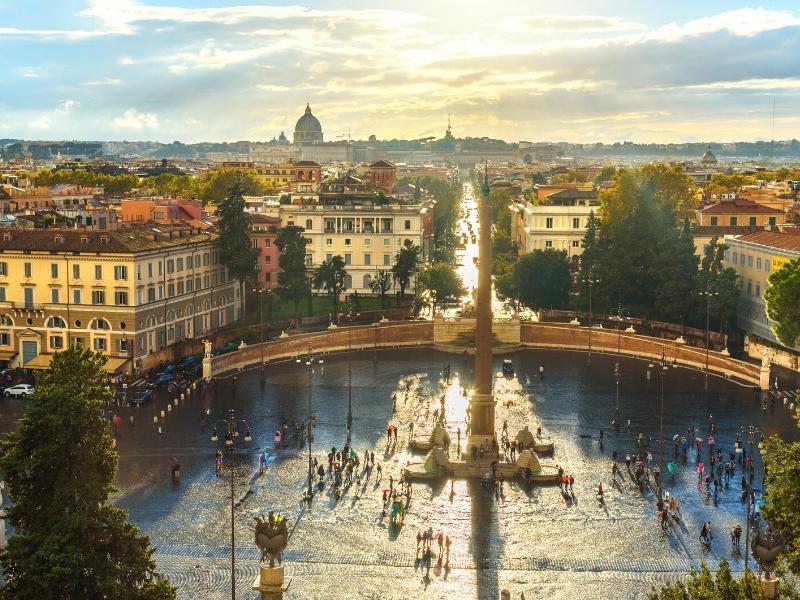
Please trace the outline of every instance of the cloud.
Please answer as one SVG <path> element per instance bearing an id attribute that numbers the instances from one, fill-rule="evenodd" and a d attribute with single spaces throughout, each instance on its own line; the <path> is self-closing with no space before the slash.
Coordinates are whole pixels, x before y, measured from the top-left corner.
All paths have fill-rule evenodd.
<path id="1" fill-rule="evenodd" d="M 117 86 L 122 84 L 124 80 L 117 78 L 113 78 L 107 77 L 100 79 L 88 81 L 87 80 L 86 85 L 93 86 Z"/>
<path id="2" fill-rule="evenodd" d="M 140 130 L 146 128 L 153 128 L 158 126 L 158 116 L 154 113 L 143 113 L 133 108 L 129 108 L 121 115 L 113 119 L 112 123 L 114 127 L 121 129 L 129 129 Z"/>
<path id="3" fill-rule="evenodd" d="M 60 106 L 60 110 L 67 113 L 78 107 L 81 104 L 78 101 L 69 99 L 71 100 L 65 100 Z"/>
<path id="4" fill-rule="evenodd" d="M 28 126 L 34 129 L 39 130 L 49 130 L 51 127 L 50 119 L 47 115 L 43 115 L 38 118 L 34 120 L 28 122 Z"/>
<path id="5" fill-rule="evenodd" d="M 648 28 L 643 24 L 626 20 L 619 17 L 591 16 L 541 15 L 539 16 L 505 20 L 506 27 L 511 31 L 519 31 L 544 33 L 556 31 L 561 32 L 603 32 L 614 31 L 643 30 Z"/>
<path id="6" fill-rule="evenodd" d="M 285 92 L 291 89 L 289 86 L 282 85 L 264 84 L 259 84 L 257 87 L 258 89 L 269 92 Z"/>

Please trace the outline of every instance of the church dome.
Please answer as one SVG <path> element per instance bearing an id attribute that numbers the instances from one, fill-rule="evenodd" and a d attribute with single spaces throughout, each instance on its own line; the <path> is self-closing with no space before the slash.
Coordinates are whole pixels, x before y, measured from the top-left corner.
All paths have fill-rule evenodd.
<path id="1" fill-rule="evenodd" d="M 717 159 L 712 150 L 710 146 L 708 146 L 705 151 L 700 162 L 704 165 L 717 165 Z"/>
<path id="2" fill-rule="evenodd" d="M 294 143 L 307 143 L 322 142 L 322 130 L 320 122 L 312 113 L 309 105 L 306 106 L 305 112 L 298 120 L 295 127 L 294 138 Z"/>

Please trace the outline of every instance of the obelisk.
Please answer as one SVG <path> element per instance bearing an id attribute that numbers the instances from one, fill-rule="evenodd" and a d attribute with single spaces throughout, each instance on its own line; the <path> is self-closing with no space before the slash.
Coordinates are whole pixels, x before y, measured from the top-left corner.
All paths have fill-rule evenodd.
<path id="1" fill-rule="evenodd" d="M 491 209 L 489 201 L 489 188 L 487 168 L 485 163 L 481 198 L 478 203 L 479 233 L 478 284 L 476 302 L 476 337 L 474 374 L 475 378 L 475 387 L 470 402 L 470 425 L 467 452 L 472 454 L 472 446 L 479 446 L 487 439 L 490 444 L 495 435 L 495 403 L 492 392 L 492 317 L 491 294 L 492 241 L 491 230 Z"/>

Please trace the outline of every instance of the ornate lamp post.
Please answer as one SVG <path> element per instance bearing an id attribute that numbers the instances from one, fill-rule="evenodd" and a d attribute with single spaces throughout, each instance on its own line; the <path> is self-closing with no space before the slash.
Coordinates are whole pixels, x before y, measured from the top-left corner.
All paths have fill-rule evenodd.
<path id="1" fill-rule="evenodd" d="M 309 502 L 313 497 L 313 491 L 312 487 L 313 477 L 312 454 L 312 440 L 313 436 L 312 431 L 313 427 L 312 404 L 312 393 L 311 389 L 312 385 L 313 363 L 312 350 L 310 344 L 308 347 L 308 358 L 306 362 L 308 377 L 307 390 L 308 412 L 308 425 L 307 429 L 308 451 L 308 483 L 307 494 Z"/>
<path id="2" fill-rule="evenodd" d="M 245 419 L 236 419 L 234 409 L 229 409 L 229 414 L 227 418 L 218 420 L 215 424 L 212 432 L 211 441 L 216 443 L 219 439 L 217 431 L 217 426 L 222 423 L 225 427 L 225 447 L 232 458 L 235 451 L 235 438 L 239 437 L 238 423 L 242 423 L 245 427 L 244 443 L 252 441 L 251 431 L 249 425 Z M 234 475 L 232 461 L 229 466 L 230 478 L 230 509 L 231 519 L 230 524 L 231 546 L 231 599 L 235 600 L 236 596 L 235 573 L 235 548 Z"/>
<path id="3" fill-rule="evenodd" d="M 660 369 L 661 379 L 660 408 L 659 431 L 659 469 L 658 492 L 659 502 L 663 502 L 663 489 L 664 467 L 664 433 L 663 428 L 664 406 L 664 381 L 668 368 L 666 360 L 665 350 L 662 346 L 662 350 L 661 371 Z"/>
<path id="4" fill-rule="evenodd" d="M 749 569 L 751 514 L 752 500 L 753 495 L 752 491 L 753 477 L 749 475 L 745 478 L 747 498 L 746 508 L 747 512 L 746 519 L 745 570 Z M 752 461 L 753 453 L 753 448 L 757 435 L 758 439 L 758 446 L 761 450 L 762 444 L 763 434 L 760 429 L 750 424 L 749 426 L 740 428 L 739 433 L 743 441 L 746 438 L 749 449 L 749 455 Z M 746 467 L 743 460 L 743 469 L 747 468 Z"/>
<path id="5" fill-rule="evenodd" d="M 593 284 L 599 283 L 599 279 L 594 279 L 590 276 L 587 282 L 589 291 L 589 324 L 588 345 L 587 366 L 591 366 L 592 336 L 593 321 L 592 298 L 592 292 Z"/>
<path id="6" fill-rule="evenodd" d="M 353 417 L 352 412 L 352 322 L 348 330 L 349 337 L 348 344 L 349 348 L 348 355 L 348 407 L 346 433 L 346 442 L 349 446 L 351 442 L 352 426 Z"/>
<path id="7" fill-rule="evenodd" d="M 709 336 L 710 314 L 710 303 L 712 296 L 718 296 L 718 292 L 711 292 L 707 290 L 699 293 L 706 297 L 706 316 L 705 339 L 705 389 L 708 390 L 709 357 Z"/>

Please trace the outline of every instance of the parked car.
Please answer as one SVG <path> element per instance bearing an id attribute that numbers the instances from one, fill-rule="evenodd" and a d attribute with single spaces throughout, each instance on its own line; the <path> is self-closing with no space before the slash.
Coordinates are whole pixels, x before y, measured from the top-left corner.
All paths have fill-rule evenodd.
<path id="1" fill-rule="evenodd" d="M 151 384 L 152 387 L 165 387 L 176 384 L 176 378 L 172 374 L 166 373 L 161 373 Z"/>
<path id="2" fill-rule="evenodd" d="M 179 369 L 180 368 L 186 369 L 202 362 L 202 354 L 194 354 L 188 356 L 183 359 L 179 365 Z"/>
<path id="3" fill-rule="evenodd" d="M 134 396 L 132 401 L 136 404 L 140 405 L 148 402 L 152 399 L 153 395 L 153 390 L 145 387 L 140 389 Z"/>
<path id="4" fill-rule="evenodd" d="M 29 384 L 18 384 L 5 389 L 4 393 L 5 397 L 27 397 L 31 396 L 34 392 L 34 387 Z"/>
<path id="5" fill-rule="evenodd" d="M 512 360 L 508 359 L 504 359 L 502 363 L 502 370 L 503 374 L 514 375 L 514 369 Z"/>

